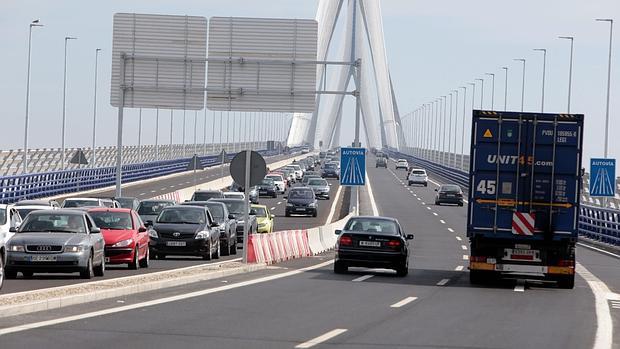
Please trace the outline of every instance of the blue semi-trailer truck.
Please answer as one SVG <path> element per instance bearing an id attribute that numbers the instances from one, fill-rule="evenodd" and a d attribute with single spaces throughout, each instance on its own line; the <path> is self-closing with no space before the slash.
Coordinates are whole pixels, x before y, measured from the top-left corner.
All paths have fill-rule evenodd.
<path id="1" fill-rule="evenodd" d="M 557 114 L 484 111 L 473 110 L 467 231 L 471 251 L 469 260 L 470 280 L 473 284 L 482 283 L 501 277 L 555 281 L 560 288 L 573 288 L 575 275 L 575 247 L 578 237 L 578 220 L 580 200 L 582 166 L 583 114 Z"/>

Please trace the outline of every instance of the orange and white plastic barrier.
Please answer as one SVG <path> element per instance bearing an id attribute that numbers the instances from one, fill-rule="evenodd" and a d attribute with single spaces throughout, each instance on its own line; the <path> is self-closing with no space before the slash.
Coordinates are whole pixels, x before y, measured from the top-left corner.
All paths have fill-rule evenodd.
<path id="1" fill-rule="evenodd" d="M 180 202 L 181 200 L 179 191 L 176 191 L 172 192 L 158 195 L 152 198 L 152 199 L 167 200 L 173 200 L 177 202 Z"/>

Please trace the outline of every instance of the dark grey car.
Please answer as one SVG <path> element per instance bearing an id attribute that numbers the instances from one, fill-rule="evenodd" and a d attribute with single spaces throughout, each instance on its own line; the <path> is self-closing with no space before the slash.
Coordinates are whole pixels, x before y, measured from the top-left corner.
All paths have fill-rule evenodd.
<path id="1" fill-rule="evenodd" d="M 208 201 L 192 201 L 181 203 L 181 205 L 200 206 L 208 207 L 214 221 L 218 223 L 218 227 L 220 234 L 220 254 L 223 256 L 227 256 L 231 254 L 235 255 L 237 252 L 237 237 L 236 229 L 237 223 L 233 215 L 229 213 L 227 206 L 223 203 L 210 200 Z"/>
<path id="2" fill-rule="evenodd" d="M 105 257 L 104 252 L 105 242 L 100 230 L 89 215 L 81 210 L 42 210 L 31 212 L 7 244 L 7 262 L 5 270 L 5 274 L 8 279 L 15 279 L 19 271 L 27 278 L 32 277 L 33 273 L 56 273 L 79 272 L 82 278 L 90 279 L 94 276 L 103 276 L 105 269 Z"/>
<path id="3" fill-rule="evenodd" d="M 139 215 L 143 222 L 151 222 L 155 221 L 160 212 L 166 207 L 172 206 L 176 204 L 176 202 L 172 200 L 164 200 L 150 199 L 148 200 L 143 200 L 141 201 L 137 211 Z"/>
<path id="4" fill-rule="evenodd" d="M 314 191 L 316 199 L 317 198 L 323 198 L 328 200 L 330 197 L 329 192 L 330 194 L 330 188 L 329 184 L 326 179 L 318 178 L 313 178 L 308 181 L 308 186 Z"/>

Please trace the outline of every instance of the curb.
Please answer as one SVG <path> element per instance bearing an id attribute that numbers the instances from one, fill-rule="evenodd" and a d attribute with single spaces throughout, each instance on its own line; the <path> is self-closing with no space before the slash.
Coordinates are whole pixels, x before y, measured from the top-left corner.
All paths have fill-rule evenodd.
<path id="1" fill-rule="evenodd" d="M 169 279 L 146 282 L 124 287 L 112 287 L 108 289 L 72 295 L 55 297 L 28 303 L 21 303 L 4 306 L 0 306 L 0 318 L 26 314 L 54 309 L 113 298 L 173 287 L 235 275 L 244 273 L 248 273 L 268 268 L 266 264 L 252 264 L 225 270 L 207 271 L 194 275 Z M 68 289 L 85 285 L 76 284 L 63 287 Z M 115 282 L 115 278 L 103 281 Z M 43 289 L 38 292 L 45 292 L 49 289 Z M 146 275 L 138 275 L 142 278 Z M 31 291 L 35 293 L 38 291 Z"/>

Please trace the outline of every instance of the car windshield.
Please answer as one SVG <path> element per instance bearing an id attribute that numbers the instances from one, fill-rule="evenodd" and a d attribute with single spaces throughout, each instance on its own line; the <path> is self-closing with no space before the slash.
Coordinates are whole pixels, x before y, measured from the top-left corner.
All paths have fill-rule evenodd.
<path id="1" fill-rule="evenodd" d="M 122 209 L 123 208 L 128 208 L 133 209 L 135 200 L 132 198 L 117 198 L 114 200 L 118 201 Z"/>
<path id="2" fill-rule="evenodd" d="M 65 214 L 45 213 L 41 214 L 37 213 L 28 216 L 21 226 L 20 233 L 37 232 L 51 232 L 53 233 L 57 232 L 64 233 L 86 233 L 85 223 L 82 215 L 72 214 Z"/>
<path id="3" fill-rule="evenodd" d="M 461 191 L 459 186 L 453 185 L 442 185 L 439 191 L 442 192 L 459 192 Z"/>
<path id="4" fill-rule="evenodd" d="M 263 179 L 261 183 L 263 185 L 268 186 L 272 186 L 274 185 L 274 181 L 271 179 Z"/>
<path id="5" fill-rule="evenodd" d="M 157 219 L 157 223 L 180 224 L 201 224 L 205 223 L 206 219 L 203 209 L 197 208 L 193 208 L 189 206 L 185 208 L 167 208 L 163 210 L 160 214 Z"/>
<path id="6" fill-rule="evenodd" d="M 223 194 L 225 198 L 239 198 L 243 199 L 245 196 L 245 194 L 240 192 L 225 192 Z"/>
<path id="7" fill-rule="evenodd" d="M 244 213 L 244 211 L 245 203 L 242 201 L 238 201 L 228 200 L 226 201 L 220 201 L 222 202 L 226 205 L 229 212 L 230 213 L 236 216 L 238 216 Z"/>
<path id="8" fill-rule="evenodd" d="M 282 181 L 282 178 L 280 176 L 270 175 L 265 178 L 270 179 L 274 181 Z"/>
<path id="9" fill-rule="evenodd" d="M 393 221 L 381 219 L 367 218 L 355 218 L 350 220 L 349 220 L 344 229 L 344 230 L 366 232 L 375 234 L 394 235 L 398 235 L 398 229 L 396 223 Z"/>
<path id="10" fill-rule="evenodd" d="M 223 196 L 222 193 L 218 192 L 195 192 L 192 201 L 206 201 L 212 198 L 220 198 Z"/>
<path id="11" fill-rule="evenodd" d="M 252 209 L 256 212 L 256 216 L 259 217 L 265 217 L 267 216 L 266 209 L 263 207 L 252 207 Z"/>
<path id="12" fill-rule="evenodd" d="M 208 203 L 207 206 L 213 218 L 219 223 L 223 222 L 225 217 L 224 216 L 224 209 L 221 204 L 215 203 Z"/>
<path id="13" fill-rule="evenodd" d="M 87 207 L 99 206 L 99 202 L 96 200 L 82 200 L 76 199 L 78 200 L 65 200 L 63 203 L 63 207 L 66 208 Z"/>
<path id="14" fill-rule="evenodd" d="M 127 212 L 117 212 L 99 211 L 94 212 L 89 212 L 95 223 L 98 227 L 102 229 L 117 230 L 132 230 L 132 222 L 130 214 Z"/>
<path id="15" fill-rule="evenodd" d="M 426 174 L 424 170 L 413 170 L 412 169 L 411 174 L 420 175 L 424 175 Z"/>
<path id="16" fill-rule="evenodd" d="M 292 190 L 289 194 L 289 199 L 309 199 L 314 198 L 314 192 L 311 190 Z"/>
<path id="17" fill-rule="evenodd" d="M 0 224 L 4 225 L 5 223 L 6 225 L 7 215 L 7 209 L 5 208 L 0 208 Z M 23 215 L 22 217 L 24 217 Z"/>
<path id="18" fill-rule="evenodd" d="M 311 186 L 327 186 L 327 181 L 323 179 L 312 179 L 307 183 Z"/>
<path id="19" fill-rule="evenodd" d="M 324 168 L 327 169 L 334 169 L 336 168 L 336 164 L 332 163 L 329 163 L 325 164 Z"/>
<path id="20" fill-rule="evenodd" d="M 16 208 L 20 215 L 20 217 L 25 218 L 30 212 L 40 210 L 45 208 L 22 208 L 18 207 Z M 2 213 L 0 213 L 0 224 L 3 224 L 2 219 Z"/>
<path id="21" fill-rule="evenodd" d="M 146 202 L 141 202 L 138 208 L 138 214 L 143 215 L 157 215 L 166 207 L 171 206 L 174 204 L 172 202 L 158 201 L 144 201 Z"/>

